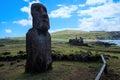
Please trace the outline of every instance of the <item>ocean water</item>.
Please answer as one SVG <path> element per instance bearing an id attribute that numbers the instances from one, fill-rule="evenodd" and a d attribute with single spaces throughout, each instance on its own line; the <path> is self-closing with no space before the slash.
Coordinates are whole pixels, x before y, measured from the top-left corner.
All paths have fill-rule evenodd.
<path id="1" fill-rule="evenodd" d="M 113 43 L 117 45 L 115 46 L 120 46 L 120 40 L 98 40 L 104 42 Z"/>

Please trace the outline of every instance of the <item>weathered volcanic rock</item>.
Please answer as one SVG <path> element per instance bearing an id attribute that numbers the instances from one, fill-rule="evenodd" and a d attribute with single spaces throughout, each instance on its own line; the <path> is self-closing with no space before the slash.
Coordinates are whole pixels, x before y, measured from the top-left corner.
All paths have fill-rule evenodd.
<path id="1" fill-rule="evenodd" d="M 31 73 L 36 72 L 34 73 L 39 72 L 44 72 L 50 69 L 51 69 L 52 65 L 52 61 L 51 46 L 51 37 L 48 31 L 49 27 L 50 29 L 48 14 L 47 16 L 47 11 L 44 5 L 37 3 L 33 3 L 31 7 L 31 12 L 33 24 L 33 28 L 32 28 L 27 32 L 26 37 L 26 48 L 27 56 L 27 60 L 25 68 L 25 72 Z"/>

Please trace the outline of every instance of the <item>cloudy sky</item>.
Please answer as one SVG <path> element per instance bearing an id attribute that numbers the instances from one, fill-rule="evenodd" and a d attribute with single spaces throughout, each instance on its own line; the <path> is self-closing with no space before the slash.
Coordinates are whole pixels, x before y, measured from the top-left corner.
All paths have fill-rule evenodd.
<path id="1" fill-rule="evenodd" d="M 9 37 L 21 36 L 25 36 L 26 32 L 32 27 L 31 20 L 32 19 L 30 13 L 30 7 L 32 3 L 36 3 L 37 2 L 41 3 L 45 5 L 48 11 L 48 13 L 50 20 L 50 24 L 51 28 L 50 28 L 49 32 L 53 32 L 63 30 L 67 30 L 71 29 L 74 30 L 93 31 L 120 31 L 120 0 L 1 0 L 0 5 L 0 38 Z"/>

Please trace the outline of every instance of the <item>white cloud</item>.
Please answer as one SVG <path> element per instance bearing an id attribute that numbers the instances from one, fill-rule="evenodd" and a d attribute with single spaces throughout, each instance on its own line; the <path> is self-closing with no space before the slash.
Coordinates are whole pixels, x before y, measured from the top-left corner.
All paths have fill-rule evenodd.
<path id="1" fill-rule="evenodd" d="M 25 2 L 29 2 L 29 0 L 24 0 Z"/>
<path id="2" fill-rule="evenodd" d="M 106 3 L 107 0 L 87 0 L 86 3 L 88 5 L 92 5 L 97 4 Z"/>
<path id="3" fill-rule="evenodd" d="M 28 19 L 21 19 L 23 20 L 14 21 L 13 23 L 19 24 L 23 26 L 32 25 L 32 20 L 30 19 L 26 20 Z"/>
<path id="4" fill-rule="evenodd" d="M 23 12 L 24 12 L 28 14 L 28 19 L 23 19 L 15 21 L 13 21 L 13 23 L 20 24 L 23 26 L 32 25 L 32 19 L 30 11 L 31 5 L 34 3 L 41 3 L 39 2 L 41 1 L 37 0 L 31 2 L 28 0 L 23 0 L 29 4 L 28 6 L 25 6 L 20 9 L 22 13 Z"/>
<path id="5" fill-rule="evenodd" d="M 78 6 L 76 5 L 71 5 L 67 6 L 63 5 L 58 5 L 60 8 L 56 10 L 51 11 L 51 14 L 50 12 L 49 17 L 54 18 L 59 18 L 57 17 L 64 18 L 69 18 L 73 15 L 71 14 L 78 9 Z"/>
<path id="6" fill-rule="evenodd" d="M 10 29 L 5 29 L 6 34 L 7 33 L 11 33 L 13 31 Z"/>
<path id="7" fill-rule="evenodd" d="M 91 16 L 95 18 L 98 18 L 103 17 L 101 18 L 114 16 L 119 13 L 120 13 L 119 9 L 120 5 L 120 3 L 110 3 L 112 4 L 107 4 L 100 6 L 96 7 L 92 7 L 87 10 L 82 10 L 78 11 L 79 16 L 82 16 L 87 15 Z M 98 17 L 98 15 L 99 15 L 99 16 Z"/>
<path id="8" fill-rule="evenodd" d="M 81 7 L 85 7 L 87 5 L 83 4 L 79 4 L 78 6 Z"/>
<path id="9" fill-rule="evenodd" d="M 89 31 L 93 30 L 91 31 L 96 30 L 103 30 L 110 31 L 115 30 L 113 31 L 118 30 L 120 30 L 120 12 L 119 7 L 120 9 L 120 3 L 117 3 L 110 2 L 106 3 L 103 5 L 95 7 L 90 7 L 89 9 L 83 10 L 78 11 L 78 16 L 82 17 L 84 18 L 79 19 L 80 24 L 79 25 L 80 29 Z M 85 16 L 90 16 L 88 17 Z"/>
<path id="10" fill-rule="evenodd" d="M 30 5 L 22 7 L 21 10 L 21 11 L 26 13 L 30 16 L 31 16 L 30 12 L 31 8 L 30 10 L 32 4 L 35 3 L 40 3 L 40 1 L 38 0 L 34 0 L 36 1 L 28 2 L 30 1 L 26 2 Z"/>
<path id="11" fill-rule="evenodd" d="M 113 31 L 118 30 L 120 30 L 120 3 L 115 3 L 111 0 L 86 0 L 86 3 L 84 4 L 74 5 L 70 4 L 72 5 L 63 5 L 61 4 L 57 5 L 59 8 L 50 12 L 49 17 L 52 18 L 70 18 L 73 14 L 76 10 L 77 11 L 76 15 L 78 15 L 79 21 L 79 28 L 76 29 L 79 29 L 88 31 L 101 30 L 105 30 L 110 31 L 115 30 Z M 23 12 L 28 14 L 28 18 L 27 19 L 23 19 L 15 21 L 12 23 L 21 24 L 23 26 L 32 25 L 32 20 L 30 12 L 30 8 L 32 3 L 40 2 L 39 0 L 35 0 L 31 2 L 29 1 L 31 0 L 23 0 L 28 3 L 28 6 L 25 6 L 20 9 Z M 60 30 L 64 30 L 69 29 L 67 28 L 63 28 L 65 29 L 60 29 L 52 31 L 49 32 L 52 32 L 58 31 Z M 68 28 L 70 29 L 72 29 L 72 28 Z M 100 4 L 102 5 L 99 5 Z"/>
<path id="12" fill-rule="evenodd" d="M 22 13 L 23 12 L 30 13 L 30 8 L 25 6 L 26 7 L 21 8 Z"/>
<path id="13" fill-rule="evenodd" d="M 101 19 L 88 18 L 84 18 L 79 20 L 80 22 L 80 24 L 79 25 L 81 30 L 89 31 L 93 31 L 106 30 L 106 26 L 105 23 L 104 25 L 105 21 Z"/>

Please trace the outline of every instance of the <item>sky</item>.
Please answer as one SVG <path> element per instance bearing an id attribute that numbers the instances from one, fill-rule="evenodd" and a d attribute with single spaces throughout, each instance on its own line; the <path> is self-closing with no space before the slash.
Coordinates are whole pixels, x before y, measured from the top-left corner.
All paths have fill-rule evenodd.
<path id="1" fill-rule="evenodd" d="M 50 29 L 49 31 L 50 33 L 63 30 L 74 30 L 93 31 L 120 31 L 120 0 L 1 0 L 0 3 L 0 38 L 12 37 L 25 36 L 27 32 L 31 27 L 32 29 L 32 18 L 30 12 L 30 8 L 32 3 L 41 3 L 46 6 L 50 21 Z"/>

